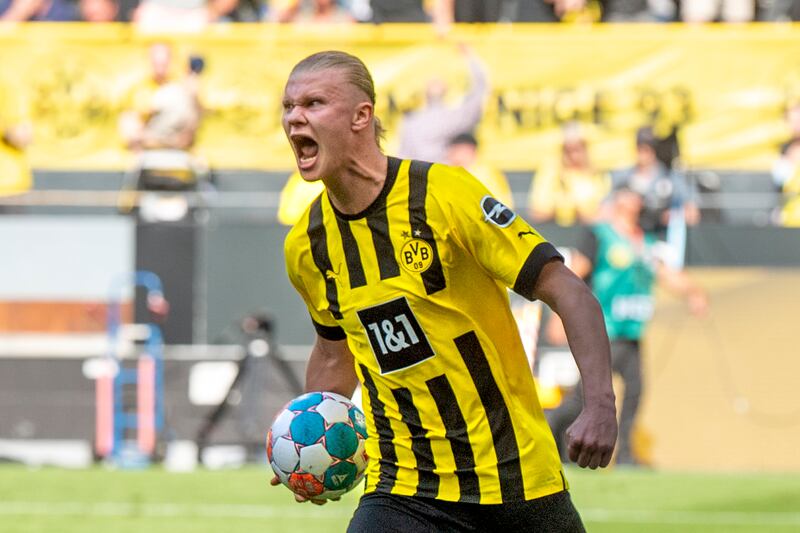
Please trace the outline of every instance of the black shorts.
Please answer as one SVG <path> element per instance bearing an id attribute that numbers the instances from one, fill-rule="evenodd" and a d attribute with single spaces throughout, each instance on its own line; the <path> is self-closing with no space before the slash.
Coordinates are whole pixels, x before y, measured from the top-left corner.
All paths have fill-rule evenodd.
<path id="1" fill-rule="evenodd" d="M 572 502 L 568 491 L 562 491 L 551 495 L 523 502 L 491 505 L 441 501 L 433 499 L 388 494 L 373 492 L 362 497 L 347 530 L 348 533 L 433 533 L 498 532 L 514 533 L 523 532 L 586 533 L 580 517 Z"/>

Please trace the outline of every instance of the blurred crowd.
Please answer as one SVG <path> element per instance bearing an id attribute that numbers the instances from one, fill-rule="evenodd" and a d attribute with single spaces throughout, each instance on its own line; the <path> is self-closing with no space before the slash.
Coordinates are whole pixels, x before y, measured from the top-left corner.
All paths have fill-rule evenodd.
<path id="1" fill-rule="evenodd" d="M 446 32 L 452 23 L 537 22 L 666 22 L 681 21 L 691 23 L 722 22 L 779 21 L 800 20 L 800 0 L 0 0 L 0 21 L 83 21 L 96 23 L 115 22 L 128 22 L 154 29 L 166 27 L 190 30 L 200 29 L 209 23 L 230 22 L 334 23 L 432 22 L 440 32 Z"/>
<path id="2" fill-rule="evenodd" d="M 535 168 L 525 205 L 516 205 L 506 176 L 482 158 L 479 126 L 491 85 L 486 67 L 469 47 L 456 45 L 471 82 L 455 106 L 444 79 L 429 79 L 422 104 L 405 112 L 398 126 L 398 157 L 460 165 L 482 180 L 499 199 L 537 224 L 552 222 L 561 226 L 588 225 L 604 217 L 611 192 L 625 186 L 643 195 L 642 227 L 667 239 L 671 229 L 695 225 L 710 211 L 701 209 L 701 186 L 682 167 L 677 126 L 665 131 L 663 125 L 642 123 L 630 141 L 635 148 L 635 162 L 628 167 L 599 168 L 592 159 L 592 125 L 572 122 L 563 125 L 560 140 L 544 163 Z M 604 21 L 728 20 L 787 19 L 800 12 L 800 1 L 694 0 L 675 3 L 669 0 L 578 0 L 482 1 L 440 0 L 426 2 L 409 0 L 272 0 L 257 5 L 253 0 L 0 0 L 0 20 L 45 20 L 130 21 L 155 25 L 183 19 L 187 27 L 200 27 L 210 21 L 339 22 L 371 21 L 375 22 L 430 21 L 445 30 L 452 22 L 576 20 L 569 13 L 594 13 L 586 17 Z M 204 59 L 190 56 L 180 69 L 169 44 L 157 43 L 148 48 L 150 75 L 132 90 L 118 124 L 120 140 L 137 158 L 125 184 L 125 191 L 147 189 L 196 190 L 199 176 L 209 176 L 210 168 L 194 148 L 204 113 L 200 95 Z M 32 126 L 16 101 L 21 96 L 0 86 L 0 198 L 22 194 L 32 188 L 32 177 L 23 154 L 33 138 Z M 776 146 L 772 178 L 774 190 L 781 198 L 771 213 L 772 224 L 800 227 L 800 102 L 786 109 L 787 136 L 781 146 Z M 320 187 L 306 184 L 296 175 L 289 179 L 280 206 L 279 221 L 291 225 Z M 122 209 L 128 211 L 137 199 L 132 196 L 121 199 Z M 0 202 L 0 211 L 14 211 Z"/>

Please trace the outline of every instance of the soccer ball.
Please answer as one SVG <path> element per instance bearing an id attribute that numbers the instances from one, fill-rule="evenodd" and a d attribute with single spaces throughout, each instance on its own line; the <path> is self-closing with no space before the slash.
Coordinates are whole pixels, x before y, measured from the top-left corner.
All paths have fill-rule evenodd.
<path id="1" fill-rule="evenodd" d="M 267 457 L 276 476 L 293 492 L 306 498 L 329 499 L 338 497 L 355 487 L 363 477 L 368 462 L 364 447 L 367 434 L 363 412 L 346 397 L 330 392 L 311 392 L 302 395 L 289 402 L 277 415 L 268 433 L 266 441 Z"/>

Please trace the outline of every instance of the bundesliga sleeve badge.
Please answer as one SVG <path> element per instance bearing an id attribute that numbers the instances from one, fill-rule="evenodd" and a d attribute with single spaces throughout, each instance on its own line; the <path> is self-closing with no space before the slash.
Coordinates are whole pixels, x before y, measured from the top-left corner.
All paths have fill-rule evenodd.
<path id="1" fill-rule="evenodd" d="M 484 217 L 484 222 L 490 222 L 502 228 L 508 227 L 513 222 L 517 215 L 513 211 L 498 200 L 488 195 L 483 197 L 480 204 Z"/>

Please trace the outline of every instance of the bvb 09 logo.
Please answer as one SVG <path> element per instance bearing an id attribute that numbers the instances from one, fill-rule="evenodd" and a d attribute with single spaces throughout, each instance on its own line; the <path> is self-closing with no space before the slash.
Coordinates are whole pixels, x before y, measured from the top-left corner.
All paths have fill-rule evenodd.
<path id="1" fill-rule="evenodd" d="M 403 245 L 400 254 L 400 262 L 407 271 L 414 273 L 420 273 L 425 271 L 431 266 L 433 259 L 433 251 L 431 246 L 426 241 L 419 239 L 411 239 Z"/>

